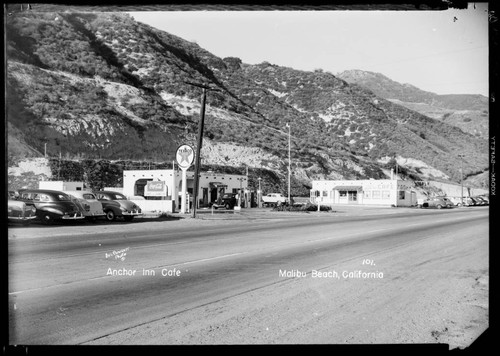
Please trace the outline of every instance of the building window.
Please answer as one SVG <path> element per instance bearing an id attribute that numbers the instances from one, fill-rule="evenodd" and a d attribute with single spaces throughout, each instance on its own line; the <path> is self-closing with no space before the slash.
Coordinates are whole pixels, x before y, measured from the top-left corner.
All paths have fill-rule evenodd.
<path id="1" fill-rule="evenodd" d="M 380 199 L 381 195 L 381 194 L 380 190 L 374 190 L 372 193 L 372 198 L 375 199 Z"/>
<path id="2" fill-rule="evenodd" d="M 385 190 L 383 191 L 382 192 L 382 199 L 389 199 L 390 197 L 390 191 Z"/>
<path id="3" fill-rule="evenodd" d="M 339 191 L 339 194 L 340 198 L 346 198 L 347 196 L 347 191 Z"/>
<path id="4" fill-rule="evenodd" d="M 371 191 L 364 191 L 364 198 L 366 199 L 370 199 L 371 197 Z"/>
<path id="5" fill-rule="evenodd" d="M 405 191 L 399 191 L 399 198 L 400 200 L 404 200 L 405 198 Z"/>
<path id="6" fill-rule="evenodd" d="M 322 195 L 324 196 L 322 197 L 327 197 L 328 196 L 328 192 L 327 191 L 323 191 Z"/>

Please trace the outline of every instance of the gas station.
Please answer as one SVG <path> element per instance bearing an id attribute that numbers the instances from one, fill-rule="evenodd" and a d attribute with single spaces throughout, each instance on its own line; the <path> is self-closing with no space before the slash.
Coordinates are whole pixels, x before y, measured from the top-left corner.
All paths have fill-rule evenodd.
<path id="1" fill-rule="evenodd" d="M 193 171 L 188 171 L 194 160 L 194 151 L 189 145 L 181 145 L 177 150 L 176 156 L 177 164 L 180 170 L 171 169 L 159 170 L 123 170 L 123 187 L 120 191 L 145 211 L 175 212 L 188 213 L 193 209 L 193 201 L 195 181 Z M 199 187 L 197 196 L 198 204 L 196 208 L 209 208 L 226 193 L 237 193 L 240 198 L 237 207 L 249 207 L 254 194 L 248 190 L 248 177 L 244 175 L 224 174 L 208 171 L 199 173 Z"/>

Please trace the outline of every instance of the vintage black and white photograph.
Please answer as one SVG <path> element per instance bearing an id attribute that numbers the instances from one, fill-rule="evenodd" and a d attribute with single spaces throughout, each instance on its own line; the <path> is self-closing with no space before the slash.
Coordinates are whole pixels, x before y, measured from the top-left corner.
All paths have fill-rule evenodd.
<path id="1" fill-rule="evenodd" d="M 490 35 L 497 16 L 487 3 L 435 1 L 419 4 L 296 6 L 231 6 L 173 5 L 101 6 L 15 3 L 4 5 L 5 54 L 6 264 L 8 315 L 8 345 L 378 345 L 420 345 L 449 350 L 469 349 L 489 330 L 490 198 L 495 196 L 495 136 L 491 134 Z"/>

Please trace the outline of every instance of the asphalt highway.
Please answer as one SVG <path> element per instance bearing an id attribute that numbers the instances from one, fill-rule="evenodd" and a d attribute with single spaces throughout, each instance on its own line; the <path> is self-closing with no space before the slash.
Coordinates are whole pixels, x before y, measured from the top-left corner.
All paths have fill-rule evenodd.
<path id="1" fill-rule="evenodd" d="M 9 344 L 37 345 L 45 344 L 160 344 L 290 343 L 296 340 L 300 343 L 363 342 L 367 339 L 351 339 L 336 332 L 334 338 L 316 318 L 294 325 L 296 315 L 285 312 L 275 313 L 273 305 L 279 300 L 302 315 L 308 314 L 308 308 L 333 311 L 341 306 L 334 299 L 348 305 L 350 289 L 357 282 L 359 288 L 368 288 L 388 309 L 392 300 L 416 295 L 412 285 L 418 286 L 419 292 L 428 291 L 426 303 L 446 302 L 447 294 L 457 294 L 457 276 L 484 283 L 488 278 L 488 209 L 476 208 L 353 217 L 328 215 L 304 216 L 289 214 L 278 219 L 259 219 L 244 221 L 187 220 L 155 222 L 140 221 L 129 223 L 70 226 L 15 228 L 9 231 Z M 463 346 L 474 340 L 463 340 L 457 335 L 438 340 L 434 331 L 441 332 L 437 326 L 423 338 L 417 332 L 374 334 L 374 342 L 400 342 L 420 342 L 451 341 Z M 351 306 L 343 321 L 352 326 L 357 315 L 370 312 L 370 308 L 360 303 Z M 489 326 L 484 306 L 481 315 L 475 315 L 474 337 Z M 389 320 L 380 317 L 370 322 L 374 329 L 386 327 Z M 315 298 L 304 294 L 312 288 L 321 295 L 328 291 L 333 298 Z M 265 335 L 253 327 L 259 323 L 274 331 Z M 425 273 L 429 278 L 412 279 L 407 276 L 412 273 Z M 229 335 L 217 332 L 218 328 L 230 329 Z M 463 293 L 469 293 L 472 287 L 468 284 L 463 286 Z M 414 314 L 434 312 L 423 307 Z M 296 337 L 305 333 L 311 336 L 304 339 Z"/>

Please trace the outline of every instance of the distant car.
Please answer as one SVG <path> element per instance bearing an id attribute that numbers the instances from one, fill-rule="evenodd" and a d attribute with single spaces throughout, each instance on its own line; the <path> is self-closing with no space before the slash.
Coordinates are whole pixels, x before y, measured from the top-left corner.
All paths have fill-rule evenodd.
<path id="1" fill-rule="evenodd" d="M 451 207 L 449 203 L 445 200 L 441 198 L 436 197 L 432 197 L 424 200 L 421 204 L 419 202 L 419 207 L 426 208 L 436 208 L 438 209 Z"/>
<path id="2" fill-rule="evenodd" d="M 459 206 L 457 207 L 463 206 L 461 205 L 467 206 L 467 202 L 466 197 L 460 198 L 462 197 L 452 196 L 454 197 L 449 197 L 449 198 L 454 205 L 455 206 Z"/>
<path id="3" fill-rule="evenodd" d="M 448 208 L 452 208 L 455 205 L 452 200 L 447 197 L 443 196 L 439 196 L 436 198 L 439 198 L 443 200 L 446 204 L 447 209 Z"/>
<path id="4" fill-rule="evenodd" d="M 226 209 L 234 209 L 238 202 L 237 201 L 237 193 L 225 193 L 222 197 L 222 203 Z"/>
<path id="5" fill-rule="evenodd" d="M 234 208 L 237 204 L 238 203 L 237 198 L 237 193 L 224 193 L 217 202 L 213 203 L 212 206 L 216 209 L 220 208 L 224 208 L 229 210 Z"/>
<path id="6" fill-rule="evenodd" d="M 36 218 L 36 208 L 32 205 L 27 205 L 25 202 L 17 200 L 9 199 L 8 202 L 8 222 L 19 222 L 26 225 L 30 223 L 34 219 Z"/>
<path id="7" fill-rule="evenodd" d="M 92 193 L 94 193 L 98 200 L 102 203 L 106 218 L 109 221 L 114 221 L 118 217 L 123 217 L 123 220 L 130 221 L 136 216 L 144 215 L 143 214 L 139 206 L 129 200 L 122 194 L 118 192 L 110 191 L 96 191 Z"/>
<path id="8" fill-rule="evenodd" d="M 68 194 L 60 191 L 36 189 L 26 189 L 21 192 L 18 200 L 24 202 L 29 206 L 36 208 L 36 215 L 37 219 L 46 224 L 50 224 L 55 221 L 68 220 L 77 220 L 84 219 L 83 213 L 77 205 L 73 202 Z"/>
<path id="9" fill-rule="evenodd" d="M 97 198 L 95 194 L 89 191 L 64 191 L 72 197 L 74 202 L 81 205 L 83 212 L 84 216 L 89 220 L 94 221 L 98 218 L 105 217 L 106 215 L 103 209 L 103 205 Z"/>
<path id="10" fill-rule="evenodd" d="M 487 196 L 481 196 L 479 197 L 486 201 L 486 205 L 489 205 L 489 197 Z"/>
<path id="11" fill-rule="evenodd" d="M 262 197 L 262 202 L 263 200 L 264 205 L 268 206 L 271 205 L 280 205 L 287 202 L 287 198 L 282 195 L 283 194 L 277 193 L 270 193 Z"/>
<path id="12" fill-rule="evenodd" d="M 476 197 L 471 197 L 476 201 L 477 205 L 488 205 L 488 201 L 481 196 L 474 196 Z"/>

